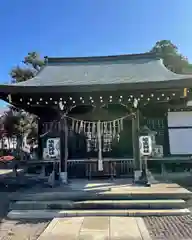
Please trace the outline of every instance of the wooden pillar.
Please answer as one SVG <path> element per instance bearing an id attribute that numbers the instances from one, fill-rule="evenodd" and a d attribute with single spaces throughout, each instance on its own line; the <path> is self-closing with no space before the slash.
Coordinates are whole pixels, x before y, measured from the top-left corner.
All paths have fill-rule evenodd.
<path id="1" fill-rule="evenodd" d="M 141 174 L 141 160 L 140 155 L 139 138 L 139 128 L 140 130 L 139 121 L 139 109 L 136 109 L 135 113 L 132 118 L 132 135 L 133 149 L 134 167 L 134 180 L 137 181 L 138 181 Z"/>
<path id="2" fill-rule="evenodd" d="M 61 119 L 60 122 L 60 172 L 64 172 L 65 168 L 64 169 L 65 154 L 64 148 L 65 144 L 65 139 L 64 124 L 64 119 Z"/>
<path id="3" fill-rule="evenodd" d="M 60 177 L 63 183 L 67 183 L 67 169 L 68 151 L 68 130 L 67 121 L 65 117 L 63 118 L 61 118 L 60 123 Z"/>
<path id="4" fill-rule="evenodd" d="M 38 123 L 38 157 L 41 161 L 43 158 L 43 141 L 41 137 L 39 136 L 42 135 L 43 131 L 43 122 L 41 118 L 39 118 Z"/>
<path id="5" fill-rule="evenodd" d="M 64 123 L 65 129 L 64 127 L 65 139 L 65 148 L 64 163 L 64 169 L 67 174 L 67 168 L 68 154 L 68 127 L 67 120 L 68 119 L 64 118 Z"/>

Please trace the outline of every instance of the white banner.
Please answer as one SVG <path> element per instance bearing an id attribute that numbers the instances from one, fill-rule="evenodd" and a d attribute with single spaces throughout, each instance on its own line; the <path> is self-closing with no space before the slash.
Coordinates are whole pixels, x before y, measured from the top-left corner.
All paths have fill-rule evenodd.
<path id="1" fill-rule="evenodd" d="M 49 158 L 56 158 L 60 156 L 60 138 L 49 138 L 48 140 L 47 138 L 46 151 L 47 149 L 47 154 Z"/>

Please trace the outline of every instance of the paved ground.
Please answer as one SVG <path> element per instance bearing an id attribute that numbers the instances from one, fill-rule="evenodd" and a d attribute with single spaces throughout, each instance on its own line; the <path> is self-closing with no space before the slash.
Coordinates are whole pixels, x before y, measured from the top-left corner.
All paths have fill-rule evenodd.
<path id="1" fill-rule="evenodd" d="M 77 217 L 73 218 L 62 218 L 64 219 L 55 218 L 41 235 L 38 239 L 39 240 L 65 239 L 70 240 L 150 240 L 150 237 L 143 221 L 141 218 L 117 217 Z"/>
<path id="2" fill-rule="evenodd" d="M 54 219 L 49 226 L 49 221 L 33 221 L 29 222 L 13 221 L 5 219 L 5 216 L 7 212 L 8 205 L 8 197 L 9 191 L 2 193 L 0 188 L 0 240 L 46 240 L 50 239 L 83 240 L 95 240 L 93 239 L 102 240 L 144 240 L 148 239 L 157 240 L 188 240 L 192 239 L 192 216 L 178 217 L 162 217 L 136 218 L 100 217 L 96 218 L 88 217 L 64 219 Z M 84 190 L 94 190 L 104 188 L 105 190 L 109 188 L 116 192 L 117 191 L 116 186 L 122 183 L 117 183 L 115 187 L 112 182 L 109 181 L 106 186 L 102 186 L 96 182 L 91 184 L 84 184 Z M 180 191 L 177 185 L 172 185 L 171 191 Z M 129 185 L 125 184 L 123 188 L 130 191 Z M 157 191 L 162 190 L 162 185 L 158 185 Z M 52 190 L 48 187 L 46 191 L 50 192 Z M 77 188 L 82 187 L 80 183 Z M 138 191 L 142 191 L 140 187 Z M 61 235 L 65 233 L 65 237 Z M 46 233 L 43 233 L 44 229 Z"/>

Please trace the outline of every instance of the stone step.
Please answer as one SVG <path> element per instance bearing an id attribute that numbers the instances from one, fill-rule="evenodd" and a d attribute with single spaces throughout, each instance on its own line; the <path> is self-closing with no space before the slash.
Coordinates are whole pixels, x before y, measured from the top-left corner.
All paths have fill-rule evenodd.
<path id="1" fill-rule="evenodd" d="M 192 193 L 189 191 L 178 192 L 175 190 L 176 191 L 168 192 L 130 192 L 113 191 L 89 192 L 81 191 L 59 192 L 49 192 L 29 194 L 14 194 L 10 198 L 11 200 L 16 201 L 29 201 L 32 199 L 35 201 L 42 201 L 63 200 L 81 201 L 86 200 L 146 200 L 167 199 L 182 199 L 186 200 L 192 197 Z"/>
<path id="2" fill-rule="evenodd" d="M 10 210 L 34 210 L 57 209 L 178 209 L 185 208 L 185 201 L 181 199 L 171 199 L 167 200 L 97 200 L 75 201 L 60 200 L 52 201 L 18 201 L 10 204 Z"/>
<path id="3" fill-rule="evenodd" d="M 133 209 L 131 210 L 13 210 L 8 213 L 7 217 L 11 219 L 45 219 L 52 219 L 58 217 L 68 217 L 99 216 L 121 216 L 134 217 L 155 216 L 174 216 L 187 215 L 191 213 L 188 209 L 184 209 L 154 210 L 139 210 Z"/>

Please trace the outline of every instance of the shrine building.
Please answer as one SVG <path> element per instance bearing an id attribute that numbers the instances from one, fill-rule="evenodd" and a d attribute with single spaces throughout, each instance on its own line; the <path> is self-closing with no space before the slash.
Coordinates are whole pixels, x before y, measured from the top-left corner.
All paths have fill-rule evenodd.
<path id="1" fill-rule="evenodd" d="M 139 54 L 93 57 L 54 58 L 50 57 L 45 57 L 45 65 L 35 77 L 27 81 L 13 84 L 0 85 L 0 98 L 8 103 L 38 116 L 39 122 L 38 161 L 51 162 L 58 162 L 61 175 L 64 179 L 67 172 L 70 177 L 81 177 L 111 175 L 115 176 L 128 175 L 141 169 L 141 158 L 139 152 L 139 136 L 143 131 L 152 136 L 153 148 L 151 159 L 162 159 L 177 156 L 190 156 L 192 152 L 188 143 L 182 144 L 181 139 L 186 140 L 192 132 L 192 114 L 187 104 L 190 99 L 190 89 L 192 85 L 192 76 L 176 74 L 168 70 L 163 64 L 162 59 L 151 53 Z M 130 160 L 133 164 L 130 167 Z M 183 133 L 181 130 L 183 125 Z"/>

